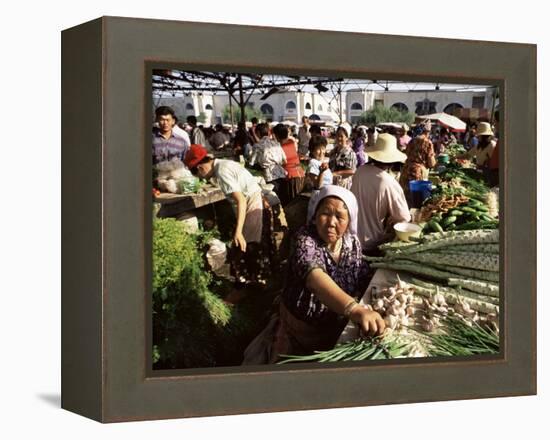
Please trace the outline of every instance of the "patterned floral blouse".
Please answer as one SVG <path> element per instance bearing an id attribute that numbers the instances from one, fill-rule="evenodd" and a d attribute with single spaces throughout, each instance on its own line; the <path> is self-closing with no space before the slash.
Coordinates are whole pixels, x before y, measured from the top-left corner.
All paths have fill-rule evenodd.
<path id="1" fill-rule="evenodd" d="M 350 144 L 349 144 L 339 150 L 336 146 L 331 152 L 329 156 L 329 166 L 332 171 L 350 170 L 355 171 L 357 167 L 357 157 Z"/>
<path id="2" fill-rule="evenodd" d="M 336 146 L 329 156 L 329 167 L 333 172 L 337 171 L 348 170 L 355 172 L 357 167 L 357 156 L 350 143 L 348 141 L 348 144 L 339 150 Z M 347 189 L 351 189 L 353 175 L 345 177 L 338 176 L 334 183 Z"/>
<path id="3" fill-rule="evenodd" d="M 351 296 L 356 297 L 363 294 L 367 287 L 368 264 L 362 258 L 361 246 L 357 237 L 347 234 L 344 239 L 338 264 L 329 253 L 326 245 L 319 236 L 314 225 L 307 225 L 297 231 L 294 244 L 288 264 L 289 269 L 287 283 L 282 295 L 285 306 L 295 317 L 313 326 L 328 326 L 340 324 L 345 318 L 331 311 L 311 292 L 306 288 L 306 278 L 313 269 L 319 268 L 326 272 L 339 287 Z"/>
<path id="4" fill-rule="evenodd" d="M 436 164 L 434 149 L 432 142 L 425 136 L 416 136 L 408 145 L 406 151 L 407 159 L 402 171 L 400 181 L 401 185 L 406 193 L 408 190 L 408 182 L 414 180 L 422 180 L 424 175 L 429 168 L 433 168 Z"/>

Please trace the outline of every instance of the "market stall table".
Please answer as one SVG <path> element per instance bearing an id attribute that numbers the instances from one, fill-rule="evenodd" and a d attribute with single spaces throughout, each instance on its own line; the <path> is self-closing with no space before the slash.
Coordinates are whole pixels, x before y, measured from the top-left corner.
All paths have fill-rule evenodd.
<path id="1" fill-rule="evenodd" d="M 226 198 L 220 188 L 211 184 L 205 184 L 198 193 L 179 194 L 163 193 L 154 197 L 154 201 L 162 205 L 157 216 L 163 218 L 168 217 L 178 217 L 183 214 L 194 210 L 204 206 L 209 205 L 225 200 Z"/>

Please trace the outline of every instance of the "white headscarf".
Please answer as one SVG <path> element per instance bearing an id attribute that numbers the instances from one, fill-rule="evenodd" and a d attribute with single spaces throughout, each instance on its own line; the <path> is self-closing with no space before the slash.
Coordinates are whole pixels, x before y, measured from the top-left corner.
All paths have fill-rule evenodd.
<path id="1" fill-rule="evenodd" d="M 357 221 L 358 207 L 355 195 L 350 191 L 342 187 L 335 185 L 328 185 L 322 187 L 314 201 L 313 209 L 309 213 L 308 223 L 314 223 L 315 213 L 320 202 L 327 197 L 336 197 L 342 200 L 345 204 L 349 214 L 349 219 L 348 232 L 353 235 L 357 235 Z"/>

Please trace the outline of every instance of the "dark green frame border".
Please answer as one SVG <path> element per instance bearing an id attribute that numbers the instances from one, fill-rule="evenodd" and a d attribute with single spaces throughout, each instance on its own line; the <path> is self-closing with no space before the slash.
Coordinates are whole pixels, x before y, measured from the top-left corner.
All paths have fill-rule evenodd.
<path id="1" fill-rule="evenodd" d="M 104 422 L 260 412 L 535 394 L 536 382 L 536 46 L 531 45 L 272 28 L 106 17 L 62 32 L 62 163 L 62 407 Z M 467 83 L 496 84 L 501 88 L 503 140 L 501 151 L 501 209 L 504 219 L 501 229 L 501 283 L 504 293 L 503 323 L 504 349 L 501 357 L 442 360 L 404 360 L 367 365 L 275 367 L 184 370 L 153 375 L 149 365 L 151 218 L 149 137 L 144 127 L 150 119 L 150 71 L 153 66 L 221 70 L 312 74 Z"/>

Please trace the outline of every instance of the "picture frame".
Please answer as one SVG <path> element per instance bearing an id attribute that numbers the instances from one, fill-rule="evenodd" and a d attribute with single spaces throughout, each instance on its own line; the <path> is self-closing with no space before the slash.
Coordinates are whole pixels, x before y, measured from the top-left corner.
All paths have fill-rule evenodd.
<path id="1" fill-rule="evenodd" d="M 62 31 L 62 407 L 100 422 L 110 422 L 418 402 L 536 394 L 536 45 L 244 26 L 110 17 L 105 17 Z M 501 326 L 504 346 L 500 356 L 441 359 L 404 359 L 365 364 L 234 367 L 155 373 L 151 369 L 150 293 L 151 289 L 151 181 L 149 123 L 152 119 L 150 73 L 157 66 L 203 70 L 255 71 L 366 77 L 421 81 L 497 84 L 501 91 L 502 151 L 500 159 L 501 267 Z"/>

